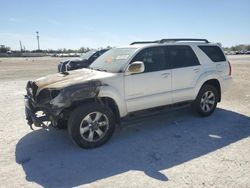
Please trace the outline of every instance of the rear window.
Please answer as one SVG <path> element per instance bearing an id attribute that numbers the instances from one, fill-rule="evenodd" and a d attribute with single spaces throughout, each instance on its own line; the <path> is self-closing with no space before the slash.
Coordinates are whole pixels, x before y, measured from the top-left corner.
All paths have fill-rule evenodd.
<path id="1" fill-rule="evenodd" d="M 217 62 L 226 61 L 225 57 L 221 49 L 217 46 L 199 46 L 199 47 L 213 62 Z"/>

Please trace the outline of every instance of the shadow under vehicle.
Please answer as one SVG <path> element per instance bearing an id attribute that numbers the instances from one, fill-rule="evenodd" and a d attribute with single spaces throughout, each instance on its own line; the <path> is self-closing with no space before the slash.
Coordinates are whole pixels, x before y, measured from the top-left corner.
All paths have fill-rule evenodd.
<path id="1" fill-rule="evenodd" d="M 136 122 L 132 123 L 131 122 L 116 131 L 111 141 L 102 147 L 90 150 L 83 150 L 73 145 L 69 140 L 65 139 L 67 131 L 46 131 L 42 129 L 29 133 L 20 140 L 16 146 L 16 162 L 22 165 L 27 180 L 38 184 L 44 187 L 71 187 L 78 186 L 124 173 L 132 170 L 141 171 L 153 179 L 161 181 L 167 181 L 172 177 L 167 177 L 166 173 L 159 172 L 182 164 L 239 141 L 250 136 L 250 118 L 244 115 L 224 109 L 218 108 L 213 115 L 208 118 L 200 118 L 196 116 L 187 108 L 183 108 L 175 111 L 163 111 L 153 116 L 144 117 Z"/>

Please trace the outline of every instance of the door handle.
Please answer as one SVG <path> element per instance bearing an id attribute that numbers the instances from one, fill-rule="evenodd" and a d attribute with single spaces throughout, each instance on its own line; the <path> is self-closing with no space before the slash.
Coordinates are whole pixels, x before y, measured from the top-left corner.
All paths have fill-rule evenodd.
<path id="1" fill-rule="evenodd" d="M 160 75 L 164 78 L 167 78 L 170 74 L 171 73 L 164 73 Z"/>
<path id="2" fill-rule="evenodd" d="M 200 71 L 200 68 L 196 68 L 192 70 L 197 73 L 198 72 Z"/>

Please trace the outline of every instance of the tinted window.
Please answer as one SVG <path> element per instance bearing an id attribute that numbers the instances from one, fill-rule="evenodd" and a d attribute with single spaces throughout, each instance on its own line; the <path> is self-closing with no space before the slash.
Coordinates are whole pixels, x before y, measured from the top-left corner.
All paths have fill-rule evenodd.
<path id="1" fill-rule="evenodd" d="M 150 72 L 163 70 L 168 68 L 167 67 L 165 61 L 165 55 L 164 48 L 162 47 L 151 47 L 153 48 L 149 48 L 145 49 L 138 53 L 132 61 L 133 62 L 137 61 L 141 61 L 143 62 L 145 66 L 145 71 L 143 72 Z"/>
<path id="2" fill-rule="evenodd" d="M 170 46 L 166 47 L 167 51 L 167 53 L 168 59 L 171 65 L 171 68 L 179 68 L 183 67 L 194 66 L 199 65 L 199 62 L 195 54 L 190 46 L 181 46 L 177 45 L 179 46 Z"/>
<path id="3" fill-rule="evenodd" d="M 199 47 L 213 62 L 217 62 L 226 61 L 225 57 L 221 49 L 217 46 L 199 46 Z"/>

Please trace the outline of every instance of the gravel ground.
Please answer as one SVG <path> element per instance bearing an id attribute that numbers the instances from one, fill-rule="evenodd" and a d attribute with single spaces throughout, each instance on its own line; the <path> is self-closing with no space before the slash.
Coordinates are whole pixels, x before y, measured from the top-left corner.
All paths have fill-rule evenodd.
<path id="1" fill-rule="evenodd" d="M 47 57 L 39 58 L 0 58 L 0 152 L 0 187 L 72 187 L 76 186 L 85 187 L 167 187 L 250 187 L 250 73 L 250 56 L 228 56 L 232 65 L 234 81 L 231 90 L 222 95 L 222 101 L 213 115 L 206 118 L 199 117 L 191 112 L 189 108 L 184 108 L 173 111 L 165 111 L 153 116 L 141 119 L 135 123 L 124 126 L 116 131 L 114 137 L 103 147 L 91 150 L 83 150 L 72 144 L 67 135 L 67 131 L 63 130 L 57 131 L 53 130 L 47 131 L 39 129 L 31 131 L 25 122 L 24 113 L 23 95 L 26 82 L 49 73 L 56 72 L 56 66 L 60 59 Z"/>

